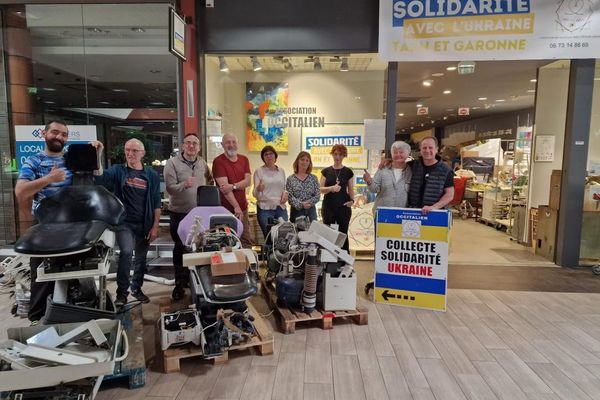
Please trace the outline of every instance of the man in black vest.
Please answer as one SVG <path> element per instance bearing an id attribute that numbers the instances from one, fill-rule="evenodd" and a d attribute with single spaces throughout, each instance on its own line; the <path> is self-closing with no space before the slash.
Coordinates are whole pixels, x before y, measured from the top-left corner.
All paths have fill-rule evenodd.
<path id="1" fill-rule="evenodd" d="M 423 139 L 420 143 L 420 149 L 421 157 L 411 164 L 412 176 L 409 192 L 408 203 L 408 207 L 415 208 L 421 208 L 423 213 L 426 214 L 431 210 L 443 209 L 451 202 L 454 196 L 454 173 L 441 159 L 437 154 L 439 149 L 437 139 L 431 136 Z"/>

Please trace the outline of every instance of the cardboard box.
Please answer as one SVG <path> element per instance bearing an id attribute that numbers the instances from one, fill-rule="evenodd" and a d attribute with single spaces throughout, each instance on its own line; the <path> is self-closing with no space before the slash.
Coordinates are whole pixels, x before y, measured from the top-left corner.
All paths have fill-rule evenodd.
<path id="1" fill-rule="evenodd" d="M 248 263 L 245 255 L 242 251 L 234 250 L 235 251 L 223 252 L 216 252 L 212 255 L 210 260 L 211 264 L 211 274 L 214 276 L 232 275 L 243 274 L 247 271 Z"/>
<path id="2" fill-rule="evenodd" d="M 553 262 L 555 261 L 555 251 L 558 216 L 558 211 L 552 209 L 548 206 L 538 206 L 538 212 L 537 241 L 535 250 L 535 254 L 538 254 Z"/>
<path id="3" fill-rule="evenodd" d="M 356 298 L 357 276 L 355 271 L 351 277 L 341 278 L 343 277 L 334 278 L 328 273 L 325 274 L 324 283 L 324 295 L 323 307 L 325 311 L 356 310 Z"/>
<path id="4" fill-rule="evenodd" d="M 584 204 L 583 211 L 590 212 L 600 212 L 600 185 L 586 185 L 584 195 Z"/>
<path id="5" fill-rule="evenodd" d="M 461 157 L 465 158 L 468 157 L 479 157 L 479 151 L 467 150 L 462 150 L 461 153 Z"/>
<path id="6" fill-rule="evenodd" d="M 560 202 L 561 184 L 562 170 L 553 170 L 551 174 L 550 181 L 550 185 L 549 200 L 548 204 L 551 209 L 555 210 L 559 210 Z"/>

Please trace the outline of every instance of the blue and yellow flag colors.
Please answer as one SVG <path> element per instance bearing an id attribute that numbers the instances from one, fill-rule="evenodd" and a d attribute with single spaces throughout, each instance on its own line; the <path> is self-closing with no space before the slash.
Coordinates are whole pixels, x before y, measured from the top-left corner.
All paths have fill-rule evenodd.
<path id="1" fill-rule="evenodd" d="M 451 213 L 445 210 L 433 211 L 424 216 L 419 209 L 381 208 L 377 212 L 376 252 L 375 257 L 376 270 L 375 277 L 375 300 L 378 302 L 437 310 L 446 310 L 447 267 L 449 232 Z"/>

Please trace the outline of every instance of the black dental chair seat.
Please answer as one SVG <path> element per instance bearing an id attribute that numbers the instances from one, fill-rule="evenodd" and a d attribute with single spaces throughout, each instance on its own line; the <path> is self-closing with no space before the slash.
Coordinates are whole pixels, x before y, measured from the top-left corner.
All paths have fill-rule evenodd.
<path id="1" fill-rule="evenodd" d="M 252 275 L 248 273 L 244 274 L 213 277 L 210 266 L 202 266 L 196 268 L 198 275 L 193 278 L 199 280 L 199 285 L 201 285 L 207 301 L 214 303 L 224 303 L 242 301 L 256 294 L 257 290 L 257 285 L 256 281 Z"/>
<path id="2" fill-rule="evenodd" d="M 36 225 L 27 230 L 18 240 L 14 247 L 14 252 L 34 256 L 57 256 L 80 253 L 87 251 L 99 240 L 103 233 L 110 225 L 105 222 L 96 220 L 94 221 L 88 221 L 61 223 L 47 223 Z"/>

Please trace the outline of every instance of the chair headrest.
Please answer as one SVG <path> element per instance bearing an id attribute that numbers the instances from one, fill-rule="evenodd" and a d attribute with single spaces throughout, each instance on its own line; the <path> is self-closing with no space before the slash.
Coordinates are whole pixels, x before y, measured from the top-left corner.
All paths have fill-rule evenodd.
<path id="1" fill-rule="evenodd" d="M 80 172 L 92 172 L 97 168 L 98 162 L 96 149 L 90 144 L 70 144 L 65 155 L 65 159 L 66 167 L 75 173 Z"/>
<path id="2" fill-rule="evenodd" d="M 207 185 L 205 186 L 199 186 L 197 190 L 197 206 L 202 207 L 209 207 L 220 206 L 221 204 L 220 198 L 220 194 L 219 190 L 217 186 L 211 186 Z"/>

